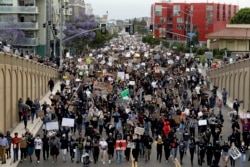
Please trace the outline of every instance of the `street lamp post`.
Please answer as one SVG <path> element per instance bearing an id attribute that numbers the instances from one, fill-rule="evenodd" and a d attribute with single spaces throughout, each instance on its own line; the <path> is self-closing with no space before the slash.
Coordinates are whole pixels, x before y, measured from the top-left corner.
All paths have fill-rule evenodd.
<path id="1" fill-rule="evenodd" d="M 62 54 L 62 47 L 63 49 L 62 44 L 63 40 L 62 42 L 63 38 L 62 40 L 63 36 L 62 37 L 63 33 L 62 35 L 63 25 L 63 11 L 62 0 L 60 0 L 60 10 L 59 8 L 60 12 L 60 47 L 59 51 L 60 49 L 59 55 L 60 53 L 59 57 L 60 55 L 60 67 L 58 68 L 62 68 L 63 58 L 62 60 L 62 56 L 63 52 Z"/>

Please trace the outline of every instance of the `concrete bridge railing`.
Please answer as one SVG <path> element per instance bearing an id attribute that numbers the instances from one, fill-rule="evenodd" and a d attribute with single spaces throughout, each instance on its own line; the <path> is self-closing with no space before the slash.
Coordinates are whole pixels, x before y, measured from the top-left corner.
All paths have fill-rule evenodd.
<path id="1" fill-rule="evenodd" d="M 18 122 L 18 108 L 17 106 L 19 98 L 23 98 L 25 102 L 28 96 L 31 100 L 39 99 L 49 90 L 48 86 L 48 82 L 50 78 L 54 79 L 54 80 L 58 78 L 58 70 L 42 64 L 35 61 L 30 60 L 1 52 L 0 53 L 0 112 L 0 131 L 5 132 L 15 127 Z"/>
<path id="2" fill-rule="evenodd" d="M 212 84 L 218 86 L 220 90 L 221 89 L 225 88 L 228 92 L 229 98 L 230 100 L 234 100 L 236 99 L 245 101 L 241 105 L 241 110 L 246 111 L 250 110 L 250 59 L 243 59 L 232 64 L 228 64 L 216 69 L 209 70 L 208 73 L 210 75 L 210 79 L 212 83 Z"/>

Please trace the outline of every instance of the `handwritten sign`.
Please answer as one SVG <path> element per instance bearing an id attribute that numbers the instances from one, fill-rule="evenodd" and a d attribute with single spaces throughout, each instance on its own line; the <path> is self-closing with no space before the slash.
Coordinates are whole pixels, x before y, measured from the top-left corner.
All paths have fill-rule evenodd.
<path id="1" fill-rule="evenodd" d="M 239 158 L 241 155 L 241 154 L 237 147 L 233 146 L 229 149 L 229 153 L 231 157 L 235 160 Z"/>
<path id="2" fill-rule="evenodd" d="M 135 134 L 143 135 L 145 130 L 145 129 L 140 127 L 136 127 L 134 131 Z"/>
<path id="3" fill-rule="evenodd" d="M 95 89 L 104 90 L 102 91 L 112 92 L 113 90 L 113 86 L 108 83 L 103 82 L 99 82 L 95 81 L 93 87 Z"/>

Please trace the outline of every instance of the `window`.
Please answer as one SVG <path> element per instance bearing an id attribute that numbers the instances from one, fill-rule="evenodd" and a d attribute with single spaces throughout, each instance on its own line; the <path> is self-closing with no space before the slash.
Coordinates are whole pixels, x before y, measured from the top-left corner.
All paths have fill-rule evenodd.
<path id="1" fill-rule="evenodd" d="M 178 35 L 174 35 L 174 40 L 179 40 L 180 38 L 180 36 Z"/>
<path id="2" fill-rule="evenodd" d="M 184 23 L 184 19 L 182 17 L 178 17 L 177 19 L 177 23 Z"/>
<path id="3" fill-rule="evenodd" d="M 162 16 L 162 6 L 158 5 L 156 5 L 155 8 L 155 16 Z"/>
<path id="4" fill-rule="evenodd" d="M 180 24 L 177 24 L 176 27 L 178 30 L 183 30 L 184 29 L 184 25 Z"/>
<path id="5" fill-rule="evenodd" d="M 13 4 L 13 0 L 0 0 L 0 6 L 12 6 Z"/>
<path id="6" fill-rule="evenodd" d="M 212 11 L 213 10 L 213 6 L 211 5 L 207 5 L 206 8 L 207 11 Z"/>
<path id="7" fill-rule="evenodd" d="M 166 18 L 165 17 L 161 17 L 160 19 L 160 23 L 165 23 L 166 22 Z"/>
<path id="8" fill-rule="evenodd" d="M 178 5 L 174 5 L 173 8 L 173 16 L 180 16 L 180 6 Z"/>

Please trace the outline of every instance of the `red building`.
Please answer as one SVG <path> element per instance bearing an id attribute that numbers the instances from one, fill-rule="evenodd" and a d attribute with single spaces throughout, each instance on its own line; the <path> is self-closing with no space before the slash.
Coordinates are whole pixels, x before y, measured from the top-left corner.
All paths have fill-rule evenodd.
<path id="1" fill-rule="evenodd" d="M 151 23 L 153 26 L 153 35 L 157 36 L 164 39 L 171 40 L 183 41 L 187 40 L 189 36 L 197 32 L 199 35 L 199 42 L 206 42 L 206 35 L 212 32 L 214 32 L 225 28 L 230 21 L 230 20 L 239 9 L 238 5 L 225 4 L 213 3 L 179 3 L 163 2 L 161 3 L 156 3 L 151 6 Z"/>

